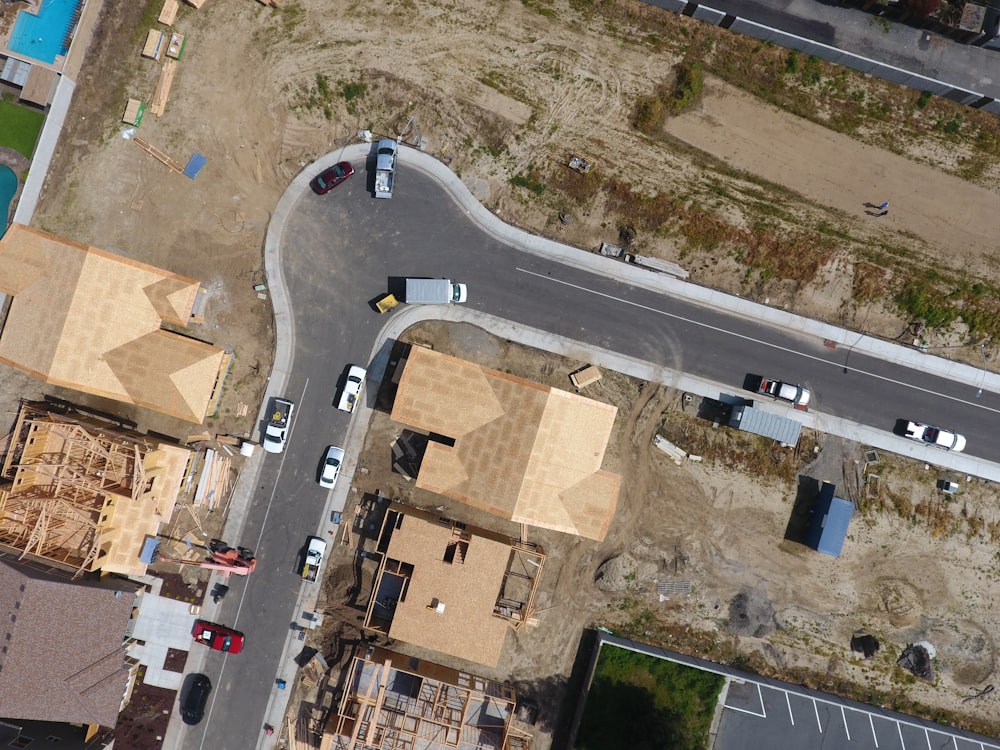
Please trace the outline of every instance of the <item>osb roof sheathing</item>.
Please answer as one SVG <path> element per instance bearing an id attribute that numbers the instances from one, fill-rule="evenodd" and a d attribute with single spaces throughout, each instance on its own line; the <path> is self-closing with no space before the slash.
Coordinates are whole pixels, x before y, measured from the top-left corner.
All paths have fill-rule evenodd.
<path id="1" fill-rule="evenodd" d="M 429 444 L 421 464 L 416 485 L 517 522 L 602 540 L 615 513 L 621 476 L 600 469 L 617 412 L 616 407 L 518 378 L 421 347 L 412 347 L 402 374 L 392 412 L 393 420 L 455 439 L 454 447 L 435 442 Z"/>
<path id="2" fill-rule="evenodd" d="M 454 539 L 452 528 L 411 516 L 404 516 L 402 525 L 394 531 L 386 554 L 388 558 L 412 564 L 413 571 L 406 594 L 406 600 L 397 603 L 388 637 L 492 667 L 498 664 L 505 636 L 509 628 L 507 622 L 491 615 L 500 592 L 511 549 L 509 544 L 478 536 L 472 536 L 463 562 L 444 562 L 446 547 Z M 445 605 L 443 614 L 430 608 L 434 598 Z"/>
<path id="3" fill-rule="evenodd" d="M 122 646 L 135 598 L 134 590 L 123 590 L 117 595 L 112 589 L 55 580 L 33 570 L 0 562 L 0 614 L 5 624 L 0 629 L 5 646 L 0 657 L 0 703 L 5 718 L 115 726 L 128 677 Z"/>
<path id="4" fill-rule="evenodd" d="M 193 422 L 205 419 L 224 358 L 222 349 L 161 329 L 162 321 L 187 326 L 200 285 L 197 281 L 94 248 L 14 223 L 0 241 L 0 291 L 14 296 L 0 340 L 0 360 L 47 382 L 144 407 Z"/>

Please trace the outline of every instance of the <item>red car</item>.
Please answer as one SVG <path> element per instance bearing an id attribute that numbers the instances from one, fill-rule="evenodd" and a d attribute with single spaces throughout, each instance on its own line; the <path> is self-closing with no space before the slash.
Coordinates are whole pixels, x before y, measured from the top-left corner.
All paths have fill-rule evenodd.
<path id="1" fill-rule="evenodd" d="M 215 650 L 236 654 L 243 650 L 245 640 L 244 634 L 224 626 L 202 620 L 196 620 L 192 632 L 194 640 Z"/>
<path id="2" fill-rule="evenodd" d="M 348 161 L 342 161 L 328 168 L 315 177 L 310 184 L 311 188 L 316 194 L 321 195 L 325 194 L 354 174 L 354 168 Z"/>

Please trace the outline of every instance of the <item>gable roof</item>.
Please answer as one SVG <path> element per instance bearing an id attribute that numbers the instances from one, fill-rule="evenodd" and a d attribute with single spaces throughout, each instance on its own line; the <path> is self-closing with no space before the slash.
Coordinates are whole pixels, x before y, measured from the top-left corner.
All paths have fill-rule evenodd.
<path id="1" fill-rule="evenodd" d="M 0 292 L 14 296 L 0 337 L 0 360 L 46 382 L 137 405 L 193 422 L 202 422 L 211 411 L 217 382 L 225 365 L 225 353 L 217 347 L 162 329 L 163 322 L 186 327 L 200 286 L 197 281 L 15 223 L 0 240 Z"/>
<path id="2" fill-rule="evenodd" d="M 416 485 L 516 522 L 566 532 L 602 541 L 616 509 L 621 476 L 600 469 L 617 412 L 616 407 L 510 375 L 414 345 L 409 351 L 391 414 L 394 420 L 455 440 L 454 446 L 430 441 L 421 463 Z"/>
<path id="3" fill-rule="evenodd" d="M 115 726 L 128 680 L 123 644 L 135 597 L 135 591 L 125 588 L 117 589 L 60 580 L 27 567 L 0 561 L 0 611 L 3 615 L 0 636 L 4 645 L 0 652 L 0 706 L 6 718 Z"/>

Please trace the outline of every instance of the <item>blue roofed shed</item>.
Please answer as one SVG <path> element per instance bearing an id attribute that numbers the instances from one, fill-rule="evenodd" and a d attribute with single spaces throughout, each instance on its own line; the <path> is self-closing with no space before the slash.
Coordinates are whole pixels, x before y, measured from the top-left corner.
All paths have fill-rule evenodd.
<path id="1" fill-rule="evenodd" d="M 813 513 L 813 519 L 806 540 L 807 545 L 822 553 L 835 557 L 840 556 L 854 510 L 853 503 L 835 496 L 835 484 L 824 482 L 820 490 Z"/>

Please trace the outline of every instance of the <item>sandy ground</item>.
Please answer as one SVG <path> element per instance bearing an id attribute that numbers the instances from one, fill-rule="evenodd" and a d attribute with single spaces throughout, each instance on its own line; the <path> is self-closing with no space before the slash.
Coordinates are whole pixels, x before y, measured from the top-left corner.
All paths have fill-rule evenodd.
<path id="1" fill-rule="evenodd" d="M 213 430 L 241 434 L 253 425 L 234 416 L 237 402 L 258 404 L 270 366 L 274 337 L 270 307 L 253 289 L 263 278 L 261 248 L 270 212 L 291 177 L 312 160 L 350 141 L 361 127 L 383 134 L 401 133 L 412 115 L 427 150 L 449 164 L 480 199 L 507 220 L 586 248 L 617 239 L 617 227 L 630 217 L 608 214 L 603 195 L 573 204 L 571 225 L 556 220 L 566 194 L 555 187 L 539 197 L 510 183 L 517 173 L 567 187 L 565 161 L 572 152 L 594 160 L 596 174 L 627 181 L 644 194 L 754 185 L 777 204 L 807 222 L 833 224 L 854 237 L 883 239 L 943 265 L 993 271 L 991 239 L 1000 233 L 994 190 L 957 181 L 932 166 L 947 157 L 930 153 L 913 162 L 824 131 L 710 79 L 700 107 L 670 122 L 661 141 L 640 135 L 629 125 L 634 102 L 669 74 L 696 22 L 623 0 L 609 4 L 607 17 L 565 4 L 465 2 L 461 9 L 437 0 L 377 0 L 362 7 L 344 0 L 287 0 L 279 11 L 248 0 L 209 0 L 200 11 L 183 5 L 175 26 L 189 40 L 164 117 L 146 116 L 139 134 L 183 164 L 197 150 L 209 161 L 195 181 L 171 173 L 121 134 L 120 114 L 128 95 L 150 99 L 159 65 L 140 57 L 142 4 L 105 4 L 34 225 L 202 279 L 212 296 L 199 335 L 236 353 Z M 797 492 L 792 480 L 754 483 L 737 470 L 714 464 L 675 466 L 648 446 L 662 414 L 677 410 L 677 396 L 609 375 L 589 395 L 618 404 L 621 414 L 606 467 L 627 476 L 623 500 L 605 543 L 595 544 L 545 532 L 534 538 L 550 550 L 536 626 L 511 637 L 503 674 L 546 702 L 542 729 L 551 729 L 583 626 L 600 623 L 624 625 L 650 611 L 649 632 L 666 639 L 656 622 L 711 635 L 685 638 L 687 647 L 713 655 L 753 654 L 775 672 L 800 668 L 858 685 L 881 684 L 937 707 L 959 708 L 958 698 L 993 672 L 997 582 L 987 524 L 997 521 L 989 487 L 965 483 L 955 516 L 983 519 L 981 532 L 929 534 L 926 523 L 905 521 L 889 509 L 855 522 L 843 558 L 835 564 L 784 540 Z M 641 250 L 683 263 L 698 281 L 892 337 L 906 325 L 876 303 L 860 310 L 849 301 L 856 259 L 834 251 L 811 286 L 775 283 L 746 287 L 746 270 L 728 249 L 685 251 L 666 232 L 641 235 Z M 851 632 L 864 626 L 895 647 L 922 633 L 939 645 L 942 677 L 935 687 L 915 686 L 893 671 L 886 655 L 875 670 L 852 661 L 846 647 Z M 568 365 L 465 332 L 452 337 L 465 355 L 565 388 Z M 930 475 L 902 464 L 888 468 L 882 485 L 901 495 L 934 499 Z M 600 589 L 593 582 L 602 563 L 626 552 L 636 563 L 635 588 L 607 573 Z M 693 595 L 661 603 L 649 592 L 655 580 L 691 580 Z M 38 383 L 4 369 L 2 392 L 15 397 L 43 391 Z M 823 478 L 832 478 L 861 456 L 858 447 L 837 445 Z M 177 435 L 188 428 L 139 414 L 141 426 Z M 862 202 L 892 200 L 891 214 L 878 220 L 864 214 Z M 742 177 L 714 169 L 712 155 L 747 173 Z M 734 600 L 737 608 L 736 631 L 750 633 L 734 643 L 728 629 Z M 981 701 L 961 709 L 988 719 L 989 704 Z M 395 427 L 376 423 L 369 444 Z M 741 220 L 731 203 L 719 202 L 718 211 Z"/>

